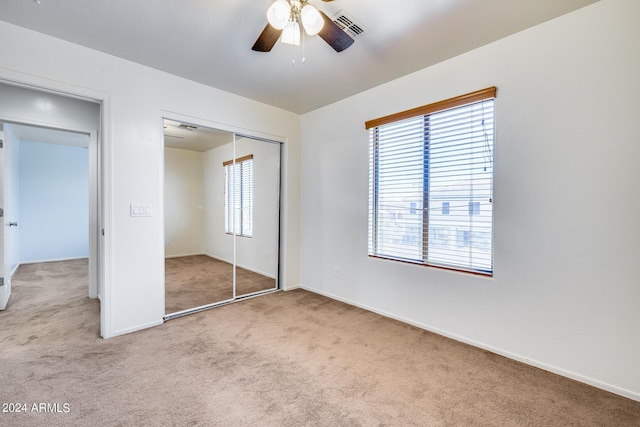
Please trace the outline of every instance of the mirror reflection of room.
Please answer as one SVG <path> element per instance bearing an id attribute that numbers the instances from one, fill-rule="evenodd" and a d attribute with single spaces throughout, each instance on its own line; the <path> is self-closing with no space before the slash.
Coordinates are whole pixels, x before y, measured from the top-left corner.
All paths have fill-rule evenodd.
<path id="1" fill-rule="evenodd" d="M 164 183 L 165 261 L 165 313 L 170 314 L 225 302 L 278 289 L 280 143 L 237 136 L 232 133 L 165 119 L 164 124 L 165 144 Z"/>

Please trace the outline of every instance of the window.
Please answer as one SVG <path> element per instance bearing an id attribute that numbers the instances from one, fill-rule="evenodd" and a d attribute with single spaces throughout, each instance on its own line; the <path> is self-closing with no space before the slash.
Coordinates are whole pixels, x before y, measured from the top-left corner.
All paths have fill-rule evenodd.
<path id="1" fill-rule="evenodd" d="M 468 208 L 469 212 L 469 215 L 479 215 L 480 211 L 480 202 L 476 201 L 472 201 L 474 202 L 469 202 Z"/>
<path id="2" fill-rule="evenodd" d="M 223 165 L 225 172 L 225 233 L 248 237 L 252 237 L 253 233 L 253 155 L 249 155 L 237 159 L 224 162 Z"/>
<path id="3" fill-rule="evenodd" d="M 493 178 L 494 100 L 496 91 L 495 87 L 367 122 L 366 126 L 370 133 L 370 196 L 369 219 L 369 255 L 389 259 L 491 275 L 493 271 Z"/>
<path id="4" fill-rule="evenodd" d="M 415 202 L 411 202 L 410 205 L 410 213 L 411 215 L 415 215 L 417 212 L 417 204 Z"/>

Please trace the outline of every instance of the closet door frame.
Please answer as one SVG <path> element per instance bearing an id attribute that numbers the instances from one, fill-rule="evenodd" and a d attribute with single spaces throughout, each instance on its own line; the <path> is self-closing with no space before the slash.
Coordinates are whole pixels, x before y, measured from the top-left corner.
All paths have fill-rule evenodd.
<path id="1" fill-rule="evenodd" d="M 242 138 L 274 144 L 278 147 L 278 174 L 277 190 L 278 198 L 277 205 L 278 209 L 277 218 L 276 248 L 274 256 L 276 257 L 275 276 L 275 287 L 241 295 L 237 295 L 236 283 L 237 255 L 236 247 L 239 236 L 233 234 L 233 294 L 232 298 L 166 314 L 162 317 L 165 321 L 217 307 L 267 294 L 273 293 L 282 290 L 281 281 L 281 258 L 282 236 L 282 204 L 283 146 L 286 139 L 261 134 L 260 132 L 248 133 L 246 129 L 239 130 L 222 124 L 171 112 L 163 112 L 161 119 L 162 138 L 161 143 L 164 151 L 164 119 L 173 120 L 230 133 L 233 139 L 233 157 L 234 163 L 236 158 L 236 149 L 237 139 Z M 163 236 L 162 242 L 165 242 L 164 229 L 165 218 L 163 209 L 161 222 L 163 226 L 162 232 Z M 163 189 L 161 193 L 163 198 L 161 206 L 164 206 L 164 181 L 161 185 Z M 164 153 L 162 159 L 162 176 L 164 180 Z"/>

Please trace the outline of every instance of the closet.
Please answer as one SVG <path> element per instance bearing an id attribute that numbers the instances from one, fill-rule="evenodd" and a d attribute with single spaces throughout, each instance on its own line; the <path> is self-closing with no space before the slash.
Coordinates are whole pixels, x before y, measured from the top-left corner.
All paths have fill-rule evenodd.
<path id="1" fill-rule="evenodd" d="M 164 233 L 165 255 L 165 320 L 247 298 L 279 290 L 280 192 L 281 143 L 164 118 Z"/>

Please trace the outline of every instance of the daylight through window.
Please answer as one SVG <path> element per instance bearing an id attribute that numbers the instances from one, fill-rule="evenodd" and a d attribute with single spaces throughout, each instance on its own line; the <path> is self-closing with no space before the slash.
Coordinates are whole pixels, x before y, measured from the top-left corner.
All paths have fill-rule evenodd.
<path id="1" fill-rule="evenodd" d="M 370 131 L 370 197 L 369 220 L 369 255 L 413 263 L 450 268 L 490 275 L 493 271 L 493 179 L 494 101 L 496 89 L 491 88 L 368 122 L 367 127 Z"/>
<path id="2" fill-rule="evenodd" d="M 253 155 L 248 155 L 235 160 L 227 161 L 223 163 L 225 174 L 225 232 L 231 234 L 247 237 L 252 237 L 253 233 Z"/>

